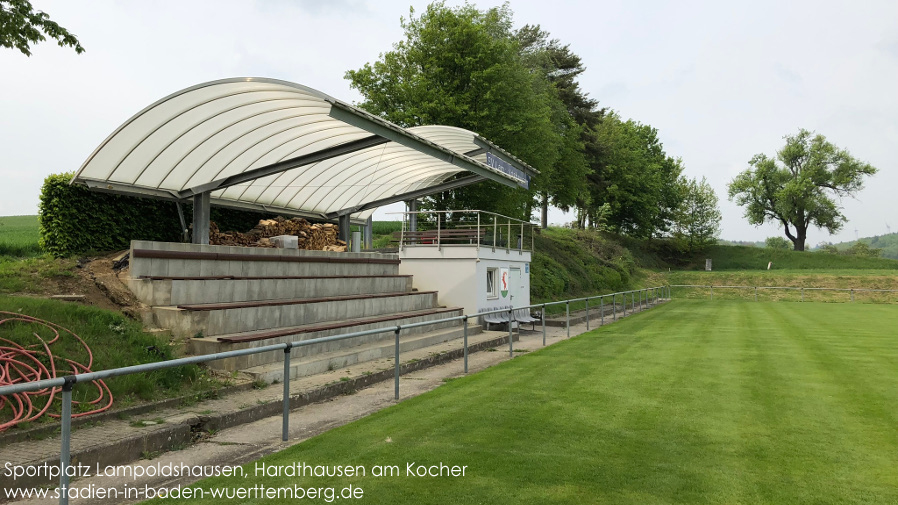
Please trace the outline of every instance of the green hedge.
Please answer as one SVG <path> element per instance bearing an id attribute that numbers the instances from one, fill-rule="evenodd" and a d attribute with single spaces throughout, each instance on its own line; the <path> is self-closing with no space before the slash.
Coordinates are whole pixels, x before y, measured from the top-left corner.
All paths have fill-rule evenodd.
<path id="1" fill-rule="evenodd" d="M 46 178 L 41 192 L 39 209 L 40 243 L 44 250 L 59 258 L 89 252 L 101 252 L 128 249 L 131 240 L 150 240 L 176 242 L 180 241 L 180 221 L 175 203 L 167 201 L 116 195 L 91 191 L 80 185 L 69 185 L 74 173 L 53 174 Z M 217 208 L 213 207 L 211 213 L 212 220 L 223 230 L 247 231 L 257 224 L 258 220 L 270 216 L 260 213 Z M 190 221 L 192 214 L 192 206 L 184 205 L 185 218 Z"/>

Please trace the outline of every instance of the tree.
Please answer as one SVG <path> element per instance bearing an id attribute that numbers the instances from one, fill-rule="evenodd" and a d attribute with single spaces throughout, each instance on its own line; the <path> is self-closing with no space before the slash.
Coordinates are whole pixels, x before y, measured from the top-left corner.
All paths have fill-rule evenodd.
<path id="1" fill-rule="evenodd" d="M 557 157 L 553 166 L 541 168 L 542 172 L 536 180 L 537 203 L 541 209 L 541 227 L 548 227 L 548 207 L 550 203 L 566 211 L 576 205 L 581 195 L 585 178 L 589 171 L 584 151 L 584 144 L 598 102 L 590 98 L 580 89 L 576 78 L 585 71 L 580 57 L 573 53 L 568 45 L 562 45 L 558 39 L 550 39 L 549 33 L 541 29 L 539 25 L 526 25 L 515 32 L 523 62 L 532 70 L 540 73 L 543 78 L 535 81 L 551 86 L 540 91 L 558 98 L 549 100 L 552 106 L 552 122 L 561 140 Z"/>
<path id="2" fill-rule="evenodd" d="M 544 74 L 533 71 L 522 61 L 519 44 L 512 33 L 512 15 L 508 5 L 483 11 L 469 4 L 451 9 L 441 2 L 431 3 L 419 17 L 413 12 L 400 23 L 406 36 L 377 61 L 346 73 L 351 86 L 361 92 L 365 99 L 359 106 L 403 127 L 431 124 L 451 125 L 474 131 L 497 144 L 537 169 L 550 171 L 558 159 L 564 143 L 560 130 L 552 121 L 558 98 L 544 82 Z M 492 182 L 484 182 L 458 190 L 435 195 L 424 204 L 430 208 L 475 208 L 493 211 L 519 218 L 530 218 L 531 194 L 523 190 L 511 190 Z M 535 185 L 546 188 L 538 180 Z"/>
<path id="3" fill-rule="evenodd" d="M 826 229 L 831 233 L 837 232 L 846 220 L 834 197 L 853 196 L 862 189 L 864 176 L 874 175 L 877 170 L 871 165 L 858 160 L 826 140 L 824 136 L 801 129 L 797 135 L 785 137 L 786 143 L 774 159 L 762 154 L 755 155 L 749 163 L 751 168 L 739 174 L 729 185 L 728 191 L 730 199 L 745 207 L 745 216 L 751 224 L 760 225 L 768 221 L 780 223 L 796 251 L 804 251 L 808 227 L 813 226 Z"/>
<path id="4" fill-rule="evenodd" d="M 674 227 L 674 235 L 685 247 L 689 252 L 696 252 L 716 243 L 720 232 L 720 222 L 722 218 L 718 205 L 718 199 L 713 189 L 704 177 L 700 181 L 693 179 L 688 181 L 682 178 L 679 185 L 682 193 L 682 202 L 677 210 Z"/>
<path id="5" fill-rule="evenodd" d="M 868 243 L 861 241 L 857 241 L 846 250 L 846 254 L 849 255 L 861 257 L 880 257 L 882 254 L 882 249 L 874 248 Z"/>
<path id="6" fill-rule="evenodd" d="M 769 237 L 765 240 L 765 244 L 768 249 L 777 250 L 787 250 L 791 247 L 789 241 L 782 237 L 776 236 L 778 237 Z"/>
<path id="7" fill-rule="evenodd" d="M 678 181 L 683 168 L 681 161 L 666 155 L 655 128 L 632 120 L 624 121 L 613 111 L 604 115 L 595 130 L 596 153 L 591 160 L 593 171 L 588 177 L 591 196 L 589 205 L 594 209 L 604 204 L 609 204 L 608 226 L 611 230 L 636 237 L 645 238 L 666 234 L 681 200 L 682 192 L 678 190 Z"/>
<path id="8" fill-rule="evenodd" d="M 60 47 L 73 47 L 78 54 L 83 53 L 84 49 L 74 35 L 50 19 L 49 15 L 41 11 L 35 11 L 28 0 L 0 0 L 0 46 L 17 49 L 27 56 L 31 55 L 30 46 L 46 40 L 45 34 L 56 41 Z"/>

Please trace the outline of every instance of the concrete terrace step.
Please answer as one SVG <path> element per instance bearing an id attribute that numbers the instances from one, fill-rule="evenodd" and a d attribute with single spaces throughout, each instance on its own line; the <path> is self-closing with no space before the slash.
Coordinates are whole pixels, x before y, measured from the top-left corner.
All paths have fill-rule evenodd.
<path id="1" fill-rule="evenodd" d="M 402 325 L 432 321 L 433 323 L 414 328 L 401 330 L 401 335 L 412 335 L 450 328 L 461 328 L 461 321 L 443 321 L 444 319 L 463 315 L 463 308 L 439 308 L 404 312 L 375 317 L 350 319 L 343 321 L 326 324 L 312 324 L 265 331 L 253 331 L 213 337 L 194 338 L 189 341 L 192 354 L 205 354 L 270 345 L 278 343 L 293 342 L 380 328 L 388 328 L 392 325 Z M 300 358 L 376 342 L 391 341 L 395 336 L 390 330 L 378 334 L 292 348 L 291 357 Z M 265 364 L 283 362 L 283 351 L 270 352 L 209 362 L 209 366 L 216 369 L 237 370 Z"/>
<path id="2" fill-rule="evenodd" d="M 240 343 L 251 342 L 285 336 L 329 330 L 348 328 L 364 324 L 392 322 L 410 317 L 439 314 L 449 317 L 455 317 L 446 314 L 458 312 L 459 308 L 438 308 L 438 309 L 415 311 L 361 319 L 353 319 L 332 323 L 309 325 L 258 332 L 252 332 L 221 336 L 215 337 L 217 341 L 228 343 Z"/>
<path id="3" fill-rule="evenodd" d="M 389 339 L 334 351 L 318 353 L 313 356 L 298 360 L 291 358 L 289 379 L 319 374 L 367 362 L 383 359 L 389 359 L 391 364 L 395 349 L 393 333 L 387 333 Z M 464 327 L 460 325 L 452 328 L 436 330 L 421 334 L 414 334 L 400 338 L 400 353 L 426 348 L 464 337 Z M 240 370 L 248 374 L 255 380 L 263 380 L 270 383 L 275 381 L 283 382 L 284 378 L 282 355 L 281 361 Z M 468 324 L 468 337 L 481 333 L 480 325 Z"/>
<path id="4" fill-rule="evenodd" d="M 160 276 L 129 279 L 129 287 L 142 302 L 151 306 L 160 306 L 283 299 L 317 296 L 334 296 L 412 291 L 412 277 L 407 275 L 315 275 L 311 276 L 216 276 L 174 277 Z"/>
<path id="5" fill-rule="evenodd" d="M 176 276 L 180 277 L 233 276 L 259 277 L 266 276 L 361 275 L 398 275 L 399 258 L 394 255 L 385 255 L 370 253 L 332 253 L 321 251 L 313 251 L 221 246 L 197 246 L 190 244 L 180 244 L 133 241 L 131 252 L 131 274 L 133 278 Z"/>
<path id="6" fill-rule="evenodd" d="M 375 316 L 437 307 L 437 292 L 426 291 L 311 298 L 187 305 L 159 307 L 153 307 L 152 311 L 158 327 L 171 329 L 174 335 L 185 337 L 193 336 L 200 332 L 207 336 L 286 327 L 363 317 Z"/>

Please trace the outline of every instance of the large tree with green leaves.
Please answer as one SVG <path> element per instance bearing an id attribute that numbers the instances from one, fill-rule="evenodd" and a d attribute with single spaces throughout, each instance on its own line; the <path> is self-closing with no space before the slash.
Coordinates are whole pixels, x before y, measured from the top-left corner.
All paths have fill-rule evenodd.
<path id="1" fill-rule="evenodd" d="M 548 225 L 548 207 L 550 203 L 566 211 L 577 205 L 585 195 L 585 180 L 589 170 L 585 146 L 593 139 L 592 130 L 602 113 L 596 100 L 589 98 L 588 94 L 580 89 L 578 79 L 585 70 L 581 58 L 558 39 L 550 38 L 550 34 L 538 25 L 526 25 L 515 32 L 523 60 L 528 67 L 542 74 L 544 79 L 536 81 L 549 83 L 552 89 L 544 89 L 544 93 L 554 94 L 559 99 L 550 101 L 553 105 L 552 121 L 561 139 L 559 154 L 553 167 L 544 167 L 544 173 L 538 179 L 537 194 L 541 211 L 541 223 L 544 228 Z"/>
<path id="2" fill-rule="evenodd" d="M 566 121 L 553 86 L 546 82 L 544 72 L 535 71 L 526 64 L 512 28 L 512 13 L 507 5 L 482 11 L 469 4 L 452 8 L 439 1 L 430 5 L 417 17 L 413 10 L 408 18 L 400 22 L 406 36 L 375 62 L 347 72 L 346 77 L 364 97 L 361 107 L 402 126 L 440 124 L 462 127 L 481 134 L 544 173 L 534 181 L 534 189 L 550 194 L 555 192 L 556 167 L 559 159 L 576 159 L 576 140 L 564 135 L 567 127 L 576 128 L 575 124 Z M 488 182 L 434 196 L 427 204 L 436 208 L 475 208 L 491 210 L 515 217 L 529 218 L 532 201 L 530 192 L 522 190 L 509 190 L 495 183 Z"/>
<path id="3" fill-rule="evenodd" d="M 49 15 L 41 11 L 35 11 L 31 3 L 27 0 L 0 0 L 0 46 L 17 49 L 27 56 L 31 55 L 30 49 L 32 44 L 45 41 L 47 36 L 57 41 L 59 47 L 72 46 L 79 55 L 84 49 L 75 36 L 55 22 L 50 19 Z"/>
<path id="4" fill-rule="evenodd" d="M 728 186 L 729 198 L 745 208 L 745 215 L 751 224 L 760 225 L 769 221 L 779 223 L 796 251 L 804 251 L 808 228 L 814 226 L 835 233 L 841 228 L 846 219 L 836 198 L 855 195 L 862 189 L 864 177 L 876 174 L 876 168 L 851 156 L 846 150 L 837 147 L 826 140 L 824 136 L 801 129 L 798 134 L 785 136 L 786 144 L 773 159 L 763 154 L 756 154 L 749 163 L 751 167 L 738 175 Z"/>
<path id="5" fill-rule="evenodd" d="M 713 189 L 704 177 L 700 181 L 695 179 L 687 180 L 682 177 L 679 186 L 682 193 L 682 201 L 675 214 L 674 227 L 674 235 L 687 251 L 696 252 L 716 243 L 720 232 L 720 224 L 722 217 L 718 205 L 718 199 Z"/>
<path id="6" fill-rule="evenodd" d="M 668 156 L 664 151 L 656 129 L 632 120 L 624 121 L 615 112 L 604 114 L 595 129 L 596 154 L 592 158 L 593 172 L 589 176 L 590 200 L 590 211 L 608 203 L 607 223 L 610 230 L 641 238 L 663 235 L 669 231 L 682 198 L 678 183 L 683 168 L 680 160 Z"/>

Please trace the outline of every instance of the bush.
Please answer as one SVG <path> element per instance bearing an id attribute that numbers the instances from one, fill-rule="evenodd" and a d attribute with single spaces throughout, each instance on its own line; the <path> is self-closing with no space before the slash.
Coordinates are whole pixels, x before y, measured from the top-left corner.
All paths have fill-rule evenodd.
<path id="1" fill-rule="evenodd" d="M 122 250 L 128 248 L 131 240 L 148 240 L 176 242 L 181 240 L 181 227 L 175 202 L 109 194 L 92 191 L 83 186 L 70 184 L 74 173 L 52 174 L 46 178 L 41 192 L 39 208 L 40 244 L 43 249 L 57 257 L 64 257 L 87 252 Z M 265 215 L 254 212 L 214 208 L 210 214 L 221 230 L 248 231 Z M 189 223 L 192 212 L 192 205 L 184 205 L 183 210 Z"/>
<path id="2" fill-rule="evenodd" d="M 766 248 L 776 250 L 788 250 L 793 248 L 793 245 L 786 239 L 782 237 L 770 237 L 765 240 Z"/>
<path id="3" fill-rule="evenodd" d="M 853 244 L 846 250 L 846 254 L 854 256 L 877 258 L 881 256 L 883 250 L 871 247 L 869 243 L 858 241 Z"/>

